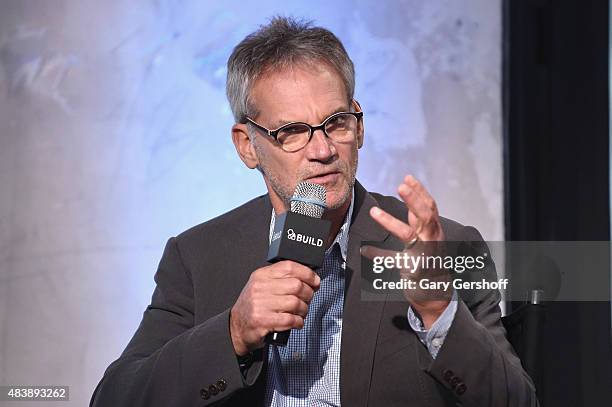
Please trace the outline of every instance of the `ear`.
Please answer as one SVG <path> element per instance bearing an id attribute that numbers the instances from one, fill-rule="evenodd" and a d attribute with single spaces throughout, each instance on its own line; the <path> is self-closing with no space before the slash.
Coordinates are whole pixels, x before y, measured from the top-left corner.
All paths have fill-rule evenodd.
<path id="1" fill-rule="evenodd" d="M 248 133 L 247 124 L 237 123 L 232 128 L 232 139 L 237 152 L 240 158 L 248 168 L 253 169 L 257 168 L 258 164 L 259 164 L 257 155 L 254 147 L 249 138 Z"/>
<path id="2" fill-rule="evenodd" d="M 363 146 L 364 138 L 364 118 L 362 115 L 361 121 L 360 119 L 357 136 L 357 141 L 358 149 L 359 149 Z M 354 99 L 352 101 L 353 108 L 354 108 L 356 112 L 362 112 L 362 109 L 359 103 L 359 102 Z"/>

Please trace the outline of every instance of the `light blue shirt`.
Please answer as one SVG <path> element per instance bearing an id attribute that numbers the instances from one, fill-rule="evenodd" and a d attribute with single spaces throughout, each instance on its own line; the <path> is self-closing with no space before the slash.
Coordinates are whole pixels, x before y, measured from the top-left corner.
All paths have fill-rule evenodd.
<path id="1" fill-rule="evenodd" d="M 339 383 L 342 324 L 342 314 L 344 302 L 345 269 L 348 246 L 349 227 L 351 222 L 354 204 L 354 190 L 351 203 L 344 221 L 335 239 L 326 252 L 323 266 L 315 270 L 321 278 L 320 288 L 314 295 L 309 307 L 309 311 L 302 330 L 292 330 L 286 347 L 269 345 L 266 396 L 266 405 L 277 407 L 297 407 L 340 406 L 340 387 Z M 429 330 L 425 330 L 421 321 L 410 306 L 407 315 L 409 323 L 434 359 L 441 347 L 456 313 L 456 293 L 453 293 L 453 299 L 443 313 Z M 270 229 L 270 242 L 274 230 L 275 214 L 272 210 Z"/>

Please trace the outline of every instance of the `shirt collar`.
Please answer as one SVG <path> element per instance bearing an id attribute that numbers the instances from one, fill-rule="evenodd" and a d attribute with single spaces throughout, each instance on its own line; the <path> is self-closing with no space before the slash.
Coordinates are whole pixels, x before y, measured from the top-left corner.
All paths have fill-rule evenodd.
<path id="1" fill-rule="evenodd" d="M 351 223 L 354 205 L 355 195 L 355 191 L 353 187 L 351 202 L 350 206 L 345 217 L 344 222 L 330 247 L 326 252 L 326 254 L 333 248 L 336 243 L 339 245 L 342 257 L 346 262 L 348 246 L 349 228 Z M 272 211 L 270 224 L 269 239 L 270 244 L 274 230 L 275 224 L 275 212 L 273 208 Z"/>

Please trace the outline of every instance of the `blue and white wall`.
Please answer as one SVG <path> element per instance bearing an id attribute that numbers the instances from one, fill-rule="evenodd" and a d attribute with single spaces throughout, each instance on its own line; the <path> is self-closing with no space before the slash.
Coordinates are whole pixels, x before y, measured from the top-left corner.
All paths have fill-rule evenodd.
<path id="1" fill-rule="evenodd" d="M 357 67 L 357 97 L 366 112 L 366 143 L 360 154 L 358 177 L 369 189 L 392 194 L 405 173 L 412 173 L 424 181 L 438 202 L 443 215 L 478 227 L 487 240 L 503 239 L 501 97 L 501 0 L 446 0 L 378 1 L 226 1 L 222 2 L 182 1 L 3 0 L 0 6 L 0 384 L 45 384 L 70 385 L 71 405 L 85 406 L 105 367 L 120 353 L 134 331 L 153 291 L 153 276 L 166 239 L 266 191 L 258 173 L 246 169 L 237 158 L 230 137 L 232 118 L 224 94 L 225 62 L 235 44 L 274 14 L 303 16 L 333 30 L 345 44 Z"/>

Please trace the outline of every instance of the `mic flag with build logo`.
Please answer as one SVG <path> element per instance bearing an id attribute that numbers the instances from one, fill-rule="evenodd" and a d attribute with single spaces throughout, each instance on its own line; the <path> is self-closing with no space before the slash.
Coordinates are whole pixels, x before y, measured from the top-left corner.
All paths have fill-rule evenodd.
<path id="1" fill-rule="evenodd" d="M 326 189 L 321 185 L 304 181 L 298 184 L 291 200 L 291 210 L 275 218 L 275 225 L 269 249 L 267 260 L 272 263 L 284 260 L 294 261 L 312 268 L 318 268 L 322 266 L 326 250 L 325 243 L 329 233 L 331 225 L 330 221 L 321 219 L 326 206 Z M 289 337 L 290 331 L 272 332 L 266 336 L 266 342 L 281 346 L 286 346 Z"/>

